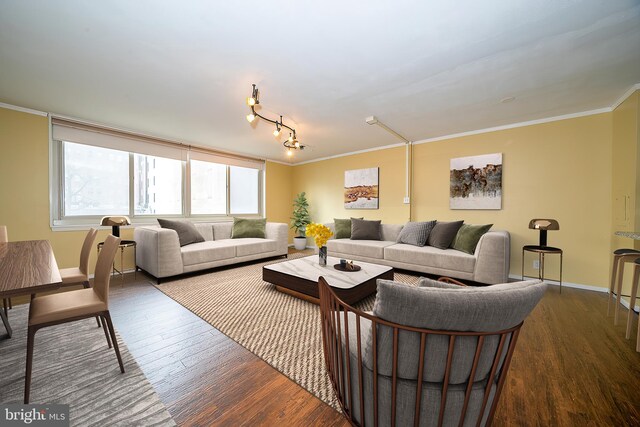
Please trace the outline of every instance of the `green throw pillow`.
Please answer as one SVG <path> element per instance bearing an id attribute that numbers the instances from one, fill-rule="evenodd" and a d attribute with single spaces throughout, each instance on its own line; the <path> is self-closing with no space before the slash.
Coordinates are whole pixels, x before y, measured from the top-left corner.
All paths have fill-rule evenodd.
<path id="1" fill-rule="evenodd" d="M 234 220 L 232 230 L 232 234 L 231 238 L 265 238 L 266 218 L 262 219 L 258 219 L 236 218 L 234 216 Z"/>
<path id="2" fill-rule="evenodd" d="M 351 231 L 352 223 L 351 219 L 338 219 L 334 218 L 335 234 L 334 238 L 336 239 L 347 238 L 351 238 Z M 363 219 L 362 217 L 357 219 Z"/>
<path id="3" fill-rule="evenodd" d="M 460 228 L 452 244 L 451 248 L 473 255 L 477 245 L 482 235 L 489 231 L 493 224 L 481 225 L 475 225 L 463 224 Z"/>

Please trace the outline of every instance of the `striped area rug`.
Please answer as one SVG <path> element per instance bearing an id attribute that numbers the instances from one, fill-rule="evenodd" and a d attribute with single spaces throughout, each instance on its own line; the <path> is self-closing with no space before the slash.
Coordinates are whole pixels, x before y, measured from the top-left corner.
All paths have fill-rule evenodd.
<path id="1" fill-rule="evenodd" d="M 262 266 L 287 260 L 283 259 L 255 263 L 163 283 L 157 287 L 163 292 L 259 357 L 322 400 L 336 409 L 339 407 L 325 369 L 321 338 L 320 313 L 318 306 L 275 290 L 274 286 L 262 280 Z M 419 277 L 395 272 L 395 280 L 416 285 Z M 358 303 L 356 307 L 363 310 L 371 310 L 376 296 L 371 296 Z M 310 250 L 289 255 L 289 260 L 310 255 Z"/>
<path id="2" fill-rule="evenodd" d="M 172 426 L 176 425 L 155 391 L 129 352 L 122 339 L 117 337 L 125 368 L 125 374 L 121 374 L 114 350 L 108 348 L 103 330 L 97 327 L 96 320 L 93 318 L 41 329 L 36 333 L 31 388 L 31 403 L 42 404 L 70 404 L 70 424 L 76 426 Z M 11 339 L 0 339 L 0 403 L 22 403 L 24 390 L 28 304 L 14 306 L 9 312 L 9 317 L 14 333 Z M 0 334 L 4 334 L 4 327 L 0 324 Z"/>

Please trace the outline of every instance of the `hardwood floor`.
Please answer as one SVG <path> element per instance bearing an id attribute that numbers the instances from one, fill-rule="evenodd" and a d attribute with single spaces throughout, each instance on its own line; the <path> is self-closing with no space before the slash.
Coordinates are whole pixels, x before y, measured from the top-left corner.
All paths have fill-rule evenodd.
<path id="1" fill-rule="evenodd" d="M 138 273 L 136 281 L 131 273 L 123 286 L 119 279 L 114 279 L 111 288 L 111 312 L 116 327 L 131 352 L 178 424 L 188 426 L 231 425 L 323 425 L 348 425 L 341 415 L 264 362 L 156 289 L 144 274 Z M 640 426 L 640 353 L 635 352 L 637 319 L 634 315 L 632 340 L 624 339 L 627 309 L 621 310 L 621 326 L 613 326 L 613 317 L 606 317 L 607 294 L 564 288 L 560 295 L 557 287 L 550 286 L 544 298 L 524 325 L 494 422 L 498 426 Z"/>
<path id="2" fill-rule="evenodd" d="M 130 273 L 124 286 L 117 278 L 112 281 L 110 307 L 115 326 L 143 371 L 160 396 L 178 425 L 189 426 L 232 425 L 319 425 L 326 426 L 349 425 L 339 413 L 244 348 L 156 289 L 144 274 L 139 273 L 135 282 Z"/>

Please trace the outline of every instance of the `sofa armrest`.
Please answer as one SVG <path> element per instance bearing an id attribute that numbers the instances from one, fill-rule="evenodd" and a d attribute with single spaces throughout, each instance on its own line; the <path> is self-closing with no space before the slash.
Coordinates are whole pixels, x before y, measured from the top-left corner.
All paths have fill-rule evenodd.
<path id="1" fill-rule="evenodd" d="M 288 228 L 287 224 L 283 223 L 273 223 L 267 222 L 265 230 L 265 238 L 275 240 L 277 243 L 277 254 L 284 255 L 288 253 Z"/>
<path id="2" fill-rule="evenodd" d="M 488 232 L 481 237 L 477 245 L 475 253 L 476 261 L 473 280 L 477 282 L 490 284 L 507 283 L 510 266 L 510 236 L 507 231 L 498 230 Z"/>
<path id="3" fill-rule="evenodd" d="M 137 245 L 136 252 L 136 265 L 154 276 L 158 278 L 176 275 L 183 273 L 183 262 L 177 232 L 174 230 L 155 227 L 136 227 L 134 231 L 134 239 Z"/>

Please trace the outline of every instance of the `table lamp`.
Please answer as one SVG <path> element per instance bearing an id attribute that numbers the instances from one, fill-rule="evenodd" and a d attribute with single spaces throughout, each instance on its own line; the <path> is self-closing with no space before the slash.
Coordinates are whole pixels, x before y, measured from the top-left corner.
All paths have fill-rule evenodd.
<path id="1" fill-rule="evenodd" d="M 112 226 L 112 235 L 117 236 L 115 237 L 120 237 L 120 226 L 131 225 L 129 218 L 126 216 L 106 216 L 101 219 L 101 226 Z"/>
<path id="2" fill-rule="evenodd" d="M 536 229 L 540 230 L 539 246 L 547 246 L 547 230 L 559 230 L 559 224 L 557 220 L 551 219 L 532 219 L 529 224 L 529 229 Z"/>

